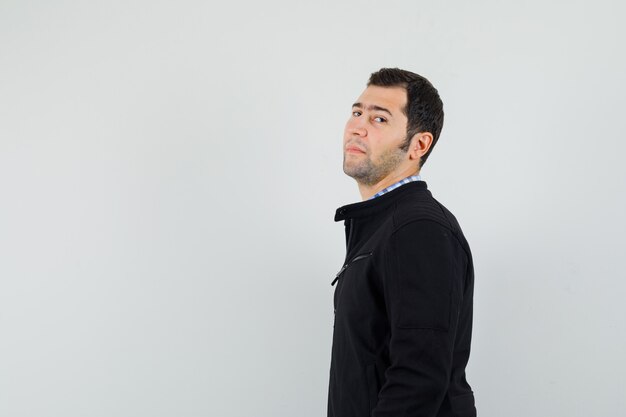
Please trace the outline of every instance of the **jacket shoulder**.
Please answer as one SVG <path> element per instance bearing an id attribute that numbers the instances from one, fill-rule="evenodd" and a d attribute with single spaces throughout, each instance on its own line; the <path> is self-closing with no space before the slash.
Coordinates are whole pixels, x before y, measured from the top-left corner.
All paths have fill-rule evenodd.
<path id="1" fill-rule="evenodd" d="M 449 230 L 456 238 L 459 243 L 464 249 L 468 257 L 471 259 L 471 250 L 459 223 L 453 213 L 437 200 L 432 195 L 428 189 L 424 192 L 416 193 L 401 200 L 396 205 L 393 215 L 393 230 L 396 231 L 413 222 L 422 220 L 426 220 L 434 222 L 438 224 L 443 228 Z"/>
<path id="2" fill-rule="evenodd" d="M 445 206 L 435 199 L 429 191 L 416 193 L 401 200 L 396 205 L 393 216 L 393 221 L 394 229 L 400 228 L 406 224 L 420 220 L 428 220 L 433 221 L 454 232 L 461 232 L 460 226 L 456 218 Z"/>

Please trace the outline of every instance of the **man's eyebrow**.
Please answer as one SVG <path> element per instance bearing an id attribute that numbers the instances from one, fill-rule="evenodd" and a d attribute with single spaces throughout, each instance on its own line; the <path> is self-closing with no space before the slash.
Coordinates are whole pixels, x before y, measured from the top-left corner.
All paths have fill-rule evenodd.
<path id="1" fill-rule="evenodd" d="M 382 111 L 387 113 L 391 116 L 393 117 L 392 113 L 387 109 L 383 107 L 375 105 L 371 105 L 367 107 L 367 110 L 373 110 Z M 364 107 L 361 102 L 357 102 L 353 104 L 352 107 L 362 108 Z"/>

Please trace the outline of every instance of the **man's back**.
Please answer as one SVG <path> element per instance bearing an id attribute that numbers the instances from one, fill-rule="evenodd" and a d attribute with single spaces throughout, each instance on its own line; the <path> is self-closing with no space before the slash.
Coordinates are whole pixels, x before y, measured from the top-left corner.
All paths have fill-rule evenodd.
<path id="1" fill-rule="evenodd" d="M 374 199 L 339 207 L 336 212 L 335 221 L 344 220 L 346 229 L 346 262 L 333 282 L 335 315 L 329 387 L 328 417 L 470 416 L 476 416 L 472 391 L 465 378 L 465 367 L 469 358 L 471 338 L 473 286 L 474 281 L 472 257 L 469 246 L 455 217 L 442 205 L 433 198 L 424 180 L 406 184 Z"/>

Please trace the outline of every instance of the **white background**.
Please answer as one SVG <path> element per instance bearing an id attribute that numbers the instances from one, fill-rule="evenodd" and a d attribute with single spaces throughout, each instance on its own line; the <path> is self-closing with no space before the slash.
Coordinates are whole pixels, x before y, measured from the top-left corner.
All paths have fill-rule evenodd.
<path id="1" fill-rule="evenodd" d="M 432 192 L 459 220 L 473 251 L 476 272 L 474 341 L 468 373 L 481 417 L 576 416 L 617 416 L 626 409 L 625 238 L 624 113 L 626 109 L 625 6 L 620 1 L 504 2 L 373 1 L 269 2 L 146 1 L 0 1 L 0 416 L 140 416 L 325 417 L 333 317 L 331 281 L 346 255 L 343 224 L 332 221 L 336 207 L 361 200 L 355 182 L 342 173 L 341 137 L 352 103 L 362 91 L 370 73 L 387 66 L 405 68 L 428 77 L 442 95 L 446 116 L 442 136 L 421 172 Z"/>

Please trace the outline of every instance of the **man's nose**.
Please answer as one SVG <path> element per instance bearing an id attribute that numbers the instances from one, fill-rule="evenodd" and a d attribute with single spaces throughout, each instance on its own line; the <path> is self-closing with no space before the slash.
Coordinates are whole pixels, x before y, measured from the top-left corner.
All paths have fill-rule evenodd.
<path id="1" fill-rule="evenodd" d="M 367 135 L 367 131 L 364 124 L 363 119 L 364 118 L 359 117 L 357 118 L 353 118 L 348 121 L 347 129 L 350 134 L 361 136 L 365 136 Z"/>

